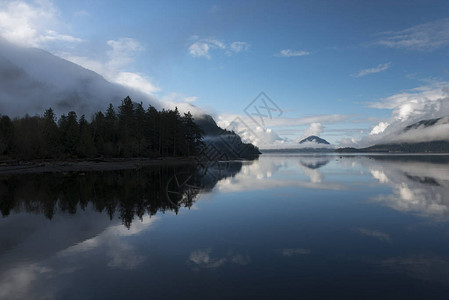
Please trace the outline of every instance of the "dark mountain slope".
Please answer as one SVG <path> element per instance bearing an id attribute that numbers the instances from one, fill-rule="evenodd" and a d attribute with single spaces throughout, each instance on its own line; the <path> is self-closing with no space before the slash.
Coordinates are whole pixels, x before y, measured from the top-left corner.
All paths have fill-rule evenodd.
<path id="1" fill-rule="evenodd" d="M 299 144 L 303 144 L 307 142 L 311 142 L 319 144 L 328 145 L 330 145 L 330 143 L 323 139 L 317 136 L 310 136 L 300 141 Z"/>

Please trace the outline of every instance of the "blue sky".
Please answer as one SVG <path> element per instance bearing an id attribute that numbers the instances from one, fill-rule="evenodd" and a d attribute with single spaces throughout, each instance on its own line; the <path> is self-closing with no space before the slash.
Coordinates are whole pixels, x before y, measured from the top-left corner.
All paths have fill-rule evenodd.
<path id="1" fill-rule="evenodd" d="M 388 125 L 428 117 L 427 102 L 447 98 L 445 88 L 449 79 L 449 1 L 125 1 L 0 1 L 0 35 L 16 42 L 41 48 L 98 72 L 110 80 L 140 88 L 164 101 L 177 102 L 186 101 L 211 113 L 224 127 L 237 116 L 246 117 L 244 108 L 263 90 L 284 112 L 277 120 L 267 120 L 265 128 L 259 128 L 258 144 L 292 143 L 309 133 L 318 134 L 336 144 L 349 145 L 373 134 L 374 127 L 381 131 Z"/>

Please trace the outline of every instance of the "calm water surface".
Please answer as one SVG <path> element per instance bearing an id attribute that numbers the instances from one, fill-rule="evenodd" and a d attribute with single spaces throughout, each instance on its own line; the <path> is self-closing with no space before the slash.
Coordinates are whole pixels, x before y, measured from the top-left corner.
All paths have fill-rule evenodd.
<path id="1" fill-rule="evenodd" d="M 0 176 L 0 299 L 312 299 L 347 298 L 366 299 L 448 299 L 449 289 L 449 156 L 381 156 L 285 155 L 263 155 L 256 161 L 209 165 L 207 169 L 184 166 L 113 172 Z"/>

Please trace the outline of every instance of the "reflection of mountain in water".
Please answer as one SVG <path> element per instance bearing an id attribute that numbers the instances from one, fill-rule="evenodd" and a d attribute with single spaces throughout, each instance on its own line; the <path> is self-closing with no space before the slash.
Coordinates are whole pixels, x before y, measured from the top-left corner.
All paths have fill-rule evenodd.
<path id="1" fill-rule="evenodd" d="M 312 156 L 304 156 L 299 159 L 299 161 L 301 165 L 310 169 L 317 169 L 322 167 L 328 164 L 330 160 L 328 157 L 324 156 L 320 156 L 316 157 Z"/>
<path id="2" fill-rule="evenodd" d="M 442 217 L 444 218 L 449 217 L 449 157 L 445 156 L 406 156 L 402 157 L 380 156 L 373 156 L 374 159 L 366 160 L 363 164 L 367 164 L 373 177 L 385 184 L 391 185 L 393 193 L 389 195 L 380 195 L 374 199 L 384 204 L 397 210 L 408 212 L 415 212 L 423 216 Z"/>
<path id="3" fill-rule="evenodd" d="M 239 172 L 242 165 L 241 161 L 224 164 L 219 164 L 200 169 L 193 165 L 189 165 L 173 167 L 155 167 L 138 170 L 125 170 L 109 172 L 93 172 L 66 174 L 33 174 L 8 176 L 0 178 L 0 209 L 3 216 L 7 216 L 13 211 L 17 212 L 26 211 L 44 215 L 51 220 L 57 211 L 74 214 L 80 209 L 85 210 L 89 205 L 97 211 L 107 213 L 111 219 L 117 214 L 125 226 L 129 227 L 135 216 L 142 219 L 145 214 L 153 215 L 158 212 L 173 211 L 177 213 L 180 207 L 191 207 L 200 192 L 212 190 L 218 181 L 227 177 L 232 176 Z"/>
<path id="4" fill-rule="evenodd" d="M 299 166 L 305 175 L 309 177 L 311 182 L 314 183 L 320 183 L 324 180 L 324 175 L 321 173 L 319 169 L 329 163 L 330 160 L 329 157 L 323 156 L 304 156 L 299 159 Z"/>

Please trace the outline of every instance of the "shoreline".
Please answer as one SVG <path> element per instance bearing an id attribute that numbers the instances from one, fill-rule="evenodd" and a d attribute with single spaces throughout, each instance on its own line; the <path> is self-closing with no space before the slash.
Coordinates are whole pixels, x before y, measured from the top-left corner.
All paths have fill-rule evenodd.
<path id="1" fill-rule="evenodd" d="M 38 174 L 36 173 L 58 173 L 75 172 L 108 171 L 128 170 L 137 169 L 150 166 L 170 166 L 182 164 L 197 164 L 196 160 L 192 157 L 165 157 L 161 158 L 141 158 L 123 159 L 119 158 L 103 159 L 79 160 L 42 160 L 17 162 L 15 161 L 6 161 L 0 162 L 0 176 L 5 175 Z"/>

